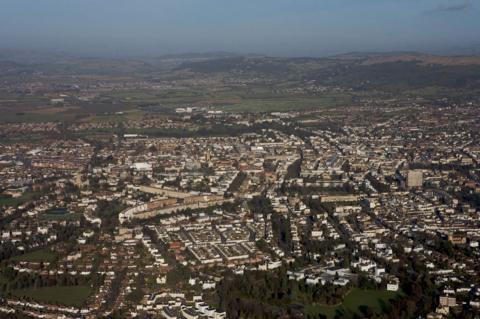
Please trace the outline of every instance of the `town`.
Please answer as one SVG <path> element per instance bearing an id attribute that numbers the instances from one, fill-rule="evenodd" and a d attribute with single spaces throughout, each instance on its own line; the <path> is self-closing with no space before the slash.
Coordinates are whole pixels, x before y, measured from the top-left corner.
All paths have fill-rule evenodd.
<path id="1" fill-rule="evenodd" d="M 430 318 L 463 317 L 480 313 L 480 223 L 480 121 L 478 106 L 469 102 L 461 105 L 442 100 L 440 106 L 420 101 L 380 107 L 367 102 L 357 106 L 265 112 L 230 112 L 209 107 L 185 106 L 155 118 L 157 113 L 124 123 L 115 120 L 64 124 L 57 122 L 5 123 L 0 125 L 5 142 L 0 142 L 0 193 L 1 254 L 0 283 L 2 316 L 19 315 L 41 318 L 279 318 L 324 318 L 383 315 L 402 319 L 420 315 Z M 22 139 L 23 133 L 42 137 L 34 140 Z M 162 134 L 148 128 L 163 128 Z"/>

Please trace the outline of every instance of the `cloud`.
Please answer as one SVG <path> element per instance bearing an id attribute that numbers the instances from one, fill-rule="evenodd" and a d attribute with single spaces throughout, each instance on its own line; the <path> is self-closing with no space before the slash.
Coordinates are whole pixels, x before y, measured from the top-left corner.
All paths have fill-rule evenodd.
<path id="1" fill-rule="evenodd" d="M 431 10 L 430 10 L 425 13 L 434 13 L 451 12 L 455 12 L 464 11 L 473 8 L 473 2 L 471 1 L 464 1 L 464 2 L 452 4 L 441 4 Z"/>

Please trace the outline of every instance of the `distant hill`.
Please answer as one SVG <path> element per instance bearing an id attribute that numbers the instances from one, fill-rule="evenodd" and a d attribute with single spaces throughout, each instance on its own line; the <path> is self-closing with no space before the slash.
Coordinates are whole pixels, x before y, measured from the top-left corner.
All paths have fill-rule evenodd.
<path id="1" fill-rule="evenodd" d="M 61 74 L 81 74 L 104 75 L 117 75 L 141 73 L 147 73 L 156 70 L 154 66 L 146 62 L 140 60 L 128 59 L 93 58 L 69 58 L 52 63 L 43 64 L 38 66 L 38 70 L 48 73 Z"/>
<path id="2" fill-rule="evenodd" d="M 219 74 L 226 77 L 267 78 L 275 82 L 290 81 L 297 82 L 312 81 L 322 86 L 331 86 L 357 90 L 375 90 L 391 92 L 401 92 L 411 90 L 436 87 L 455 89 L 471 89 L 480 90 L 480 56 L 441 56 L 412 52 L 366 53 L 356 52 L 321 58 L 307 57 L 288 58 L 253 55 L 245 56 L 227 52 L 193 53 L 170 55 L 144 59 L 118 58 L 85 58 L 56 53 L 49 54 L 30 51 L 0 50 L 0 66 L 1 76 L 9 76 L 34 74 L 61 75 L 80 74 L 84 75 L 145 76 L 156 78 L 163 76 L 196 77 L 214 76 Z"/>
<path id="3" fill-rule="evenodd" d="M 178 68 L 179 70 L 183 69 L 187 69 L 194 72 L 207 73 L 217 73 L 221 72 L 232 73 L 230 72 L 239 73 L 247 73 L 251 72 L 272 74 L 288 72 L 290 70 L 287 63 L 289 59 L 273 58 L 268 57 L 252 58 L 240 56 L 236 57 L 233 57 L 195 62 L 190 62 L 182 63 Z"/>
<path id="4" fill-rule="evenodd" d="M 369 90 L 400 91 L 433 87 L 480 89 L 480 57 L 474 56 L 438 56 L 407 52 L 400 53 L 351 53 L 324 58 L 285 58 L 263 57 L 236 57 L 196 62 L 183 63 L 176 69 L 205 74 L 223 73 L 232 76 L 263 76 L 296 80 L 312 80 L 322 85 L 329 86 L 337 86 L 362 90 Z"/>
<path id="5" fill-rule="evenodd" d="M 394 51 L 392 52 L 351 52 L 339 54 L 330 57 L 330 58 L 344 60 L 363 60 L 373 58 L 386 57 L 390 57 L 406 55 L 419 56 L 424 54 L 412 51 Z"/>
<path id="6" fill-rule="evenodd" d="M 221 52 L 214 52 L 194 53 L 172 54 L 163 55 L 158 57 L 156 57 L 156 59 L 161 60 L 186 60 L 184 61 L 193 60 L 203 60 L 220 59 L 225 58 L 238 57 L 242 55 L 230 52 L 225 52 L 219 51 Z"/>
<path id="7" fill-rule="evenodd" d="M 435 55 L 413 54 L 404 54 L 402 55 L 379 56 L 368 58 L 362 62 L 363 65 L 380 64 L 384 63 L 405 62 L 415 62 L 419 63 L 423 65 L 443 65 L 447 66 L 470 65 L 480 65 L 480 56 L 439 56 Z"/>
<path id="8" fill-rule="evenodd" d="M 196 53 L 174 54 L 163 55 L 158 57 L 150 58 L 144 58 L 143 60 L 149 63 L 162 66 L 168 68 L 174 68 L 180 66 L 185 63 L 204 62 L 216 60 L 230 59 L 241 58 L 246 56 L 229 52 L 207 52 L 205 53 Z M 260 55 L 253 55 L 246 55 L 251 56 L 260 57 Z"/>
<path id="9" fill-rule="evenodd" d="M 24 64 L 38 64 L 51 63 L 63 60 L 68 58 L 72 58 L 74 56 L 66 53 L 50 52 L 39 51 L 29 50 L 7 49 L 0 48 L 0 61 L 9 61 Z"/>

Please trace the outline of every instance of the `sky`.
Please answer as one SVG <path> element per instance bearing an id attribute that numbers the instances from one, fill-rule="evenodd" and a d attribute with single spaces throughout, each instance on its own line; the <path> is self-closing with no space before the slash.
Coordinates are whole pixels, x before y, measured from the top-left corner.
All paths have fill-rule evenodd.
<path id="1" fill-rule="evenodd" d="M 409 51 L 444 52 L 476 49 L 475 53 L 480 54 L 480 0 L 0 0 L 0 48 L 57 51 L 87 55 L 140 56 L 152 56 L 179 53 L 224 51 L 240 53 L 252 53 L 282 56 L 318 56 L 357 51 Z"/>

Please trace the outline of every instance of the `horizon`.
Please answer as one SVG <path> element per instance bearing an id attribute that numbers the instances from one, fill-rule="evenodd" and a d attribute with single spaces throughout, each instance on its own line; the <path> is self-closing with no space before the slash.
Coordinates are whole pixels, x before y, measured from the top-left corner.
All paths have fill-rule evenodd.
<path id="1" fill-rule="evenodd" d="M 175 52 L 163 54 L 141 55 L 130 55 L 132 54 L 120 55 L 97 54 L 75 53 L 66 51 L 56 50 L 28 49 L 0 47 L 0 61 L 16 60 L 17 55 L 21 56 L 26 54 L 32 57 L 37 57 L 60 56 L 66 59 L 103 59 L 126 60 L 134 60 L 163 59 L 178 58 L 193 59 L 195 56 L 208 58 L 219 59 L 239 57 L 254 58 L 300 59 L 304 58 L 311 59 L 332 58 L 351 55 L 368 56 L 366 55 L 392 56 L 411 55 L 426 56 L 449 57 L 476 57 L 480 56 L 480 52 L 469 54 L 468 52 L 462 53 L 439 53 L 423 51 L 406 50 L 402 51 L 348 51 L 322 55 L 285 55 L 263 54 L 254 52 L 244 53 L 228 51 L 197 51 Z"/>

